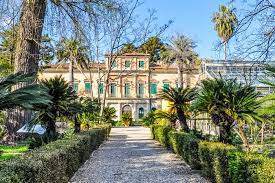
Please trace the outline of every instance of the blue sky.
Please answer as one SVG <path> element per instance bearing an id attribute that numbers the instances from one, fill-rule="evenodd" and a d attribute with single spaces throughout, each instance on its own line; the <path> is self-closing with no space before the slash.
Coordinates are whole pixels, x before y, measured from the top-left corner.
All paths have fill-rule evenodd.
<path id="1" fill-rule="evenodd" d="M 138 14 L 146 14 L 148 9 L 154 9 L 157 11 L 158 23 L 160 25 L 167 23 L 171 18 L 174 22 L 164 35 L 169 37 L 177 33 L 181 33 L 186 35 L 196 41 L 198 46 L 196 50 L 202 58 L 207 58 L 218 59 L 223 57 L 223 54 L 218 52 L 214 50 L 215 45 L 219 40 L 219 39 L 213 27 L 214 26 L 211 20 L 213 13 L 218 10 L 220 4 L 226 4 L 229 0 L 145 0 L 143 5 L 139 10 Z"/>

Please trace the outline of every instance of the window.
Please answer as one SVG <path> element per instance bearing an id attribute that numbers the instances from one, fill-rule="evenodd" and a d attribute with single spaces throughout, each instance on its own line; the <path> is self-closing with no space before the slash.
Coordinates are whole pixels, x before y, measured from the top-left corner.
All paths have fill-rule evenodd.
<path id="1" fill-rule="evenodd" d="M 110 89 L 111 97 L 115 97 L 116 95 L 116 84 L 114 83 L 112 83 Z"/>
<path id="2" fill-rule="evenodd" d="M 138 88 L 138 93 L 139 97 L 142 97 L 144 93 L 144 87 L 143 83 L 139 83 Z"/>
<path id="3" fill-rule="evenodd" d="M 130 83 L 125 83 L 124 90 L 125 97 L 129 97 L 130 93 Z"/>
<path id="4" fill-rule="evenodd" d="M 73 85 L 73 89 L 77 94 L 78 92 L 78 83 L 74 83 Z"/>
<path id="5" fill-rule="evenodd" d="M 138 67 L 140 68 L 144 68 L 144 61 L 139 61 Z"/>
<path id="6" fill-rule="evenodd" d="M 128 60 L 126 60 L 125 63 L 125 68 L 130 68 L 131 66 L 131 62 Z"/>
<path id="7" fill-rule="evenodd" d="M 85 93 L 91 93 L 91 83 L 87 82 L 85 82 Z"/>
<path id="8" fill-rule="evenodd" d="M 111 65 L 111 67 L 112 69 L 116 67 L 117 67 L 117 65 L 116 61 L 113 61 Z"/>
<path id="9" fill-rule="evenodd" d="M 138 114 L 139 118 L 143 118 L 144 116 L 144 108 L 140 107 L 138 111 Z"/>
<path id="10" fill-rule="evenodd" d="M 99 94 L 103 94 L 103 87 L 104 89 L 103 83 L 99 83 L 98 91 L 99 89 L 98 93 L 99 91 Z"/>
<path id="11" fill-rule="evenodd" d="M 151 83 L 150 88 L 151 94 L 157 94 L 157 84 L 155 83 Z"/>
<path id="12" fill-rule="evenodd" d="M 169 87 L 169 83 L 164 83 L 163 86 L 163 90 L 168 90 L 170 86 Z"/>

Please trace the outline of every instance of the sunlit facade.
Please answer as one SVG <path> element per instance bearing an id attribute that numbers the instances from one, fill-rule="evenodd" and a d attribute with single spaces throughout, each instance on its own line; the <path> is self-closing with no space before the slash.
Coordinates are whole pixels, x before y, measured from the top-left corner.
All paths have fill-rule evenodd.
<path id="1" fill-rule="evenodd" d="M 138 120 L 145 116 L 147 112 L 156 109 L 163 109 L 167 108 L 167 103 L 158 97 L 158 93 L 165 88 L 172 87 L 177 87 L 177 82 L 178 74 L 176 64 L 160 64 L 149 65 L 150 54 L 134 53 L 129 53 L 121 56 L 117 56 L 114 63 L 110 66 L 112 67 L 109 78 L 109 85 L 107 86 L 106 99 L 106 106 L 110 106 L 116 108 L 118 119 L 120 119 L 123 112 L 131 112 L 134 120 Z M 213 78 L 221 76 L 226 79 L 235 79 L 239 82 L 255 85 L 258 91 L 261 91 L 264 95 L 275 90 L 260 83 L 259 79 L 265 76 L 264 68 L 260 65 L 249 62 L 228 62 L 203 60 L 201 64 L 196 66 L 191 69 L 184 69 L 183 77 L 185 87 L 188 82 L 190 86 L 197 86 L 201 80 L 207 78 Z M 79 95 L 92 97 L 96 98 L 99 97 L 102 99 L 104 92 L 104 83 L 110 60 L 109 56 L 106 55 L 104 63 L 96 64 L 91 64 L 91 72 L 85 70 L 81 73 L 76 67 L 74 74 L 74 89 Z M 65 79 L 69 79 L 68 65 L 52 65 L 51 67 L 45 70 L 41 76 L 43 78 L 49 78 L 58 75 L 62 75 Z M 89 82 L 91 77 L 92 83 Z"/>

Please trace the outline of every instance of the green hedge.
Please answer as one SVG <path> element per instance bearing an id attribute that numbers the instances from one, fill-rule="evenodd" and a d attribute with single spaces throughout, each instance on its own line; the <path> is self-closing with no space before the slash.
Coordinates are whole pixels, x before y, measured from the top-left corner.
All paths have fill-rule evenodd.
<path id="1" fill-rule="evenodd" d="M 172 128 L 168 126 L 154 125 L 156 126 L 152 126 L 151 130 L 153 138 L 160 142 L 160 144 L 166 147 L 169 147 L 169 145 L 168 132 L 172 130 Z"/>
<path id="2" fill-rule="evenodd" d="M 211 142 L 200 140 L 194 135 L 183 132 L 177 132 L 168 127 L 159 126 L 158 124 L 151 127 L 153 137 L 163 145 L 171 148 L 174 152 L 178 154 L 192 167 L 196 169 L 202 169 L 202 173 L 213 181 L 211 182 L 224 183 L 275 183 L 275 159 L 268 158 L 263 155 L 256 153 L 249 153 L 241 151 L 234 146 L 216 142 Z"/>
<path id="3" fill-rule="evenodd" d="M 238 153 L 233 153 L 229 154 L 229 172 L 231 177 L 231 181 L 234 183 L 240 182 L 247 183 L 275 183 L 275 159 L 268 158 L 263 155 L 261 155 L 256 153 L 236 152 Z"/>
<path id="4" fill-rule="evenodd" d="M 168 133 L 169 145 L 176 154 L 178 154 L 183 157 L 183 158 L 191 167 L 196 169 L 200 169 L 200 162 L 198 154 L 198 147 L 199 139 L 195 136 L 194 135 L 182 132 L 171 131 Z"/>
<path id="5" fill-rule="evenodd" d="M 202 171 L 204 175 L 210 178 L 214 182 L 230 182 L 230 177 L 228 169 L 228 156 L 230 152 L 235 152 L 238 150 L 233 146 L 227 145 L 222 143 L 201 141 L 199 144 L 199 156 L 202 168 Z"/>
<path id="6" fill-rule="evenodd" d="M 51 182 L 55 183 L 64 182 L 68 182 L 69 180 L 78 169 L 89 157 L 92 151 L 94 151 L 108 136 L 110 131 L 110 127 L 104 127 L 97 129 L 93 129 L 87 132 L 80 133 L 77 137 L 70 139 L 63 139 L 55 141 L 35 150 L 29 152 L 25 154 L 22 157 L 8 161 L 1 162 L 0 167 L 0 183 L 16 183 L 22 182 L 26 183 L 37 182 Z"/>

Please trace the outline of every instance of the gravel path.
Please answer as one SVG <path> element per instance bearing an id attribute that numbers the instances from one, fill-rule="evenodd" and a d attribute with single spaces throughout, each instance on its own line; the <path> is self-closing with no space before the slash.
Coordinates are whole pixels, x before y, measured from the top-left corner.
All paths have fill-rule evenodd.
<path id="1" fill-rule="evenodd" d="M 130 127 L 128 128 L 112 128 L 110 139 L 91 155 L 90 159 L 86 161 L 84 165 L 79 169 L 71 180 L 71 182 L 77 182 L 86 183 L 90 182 L 99 183 L 112 183 L 116 182 L 123 183 L 156 183 L 167 182 L 172 183 L 181 182 L 196 183 L 194 182 L 207 183 L 208 181 L 200 176 L 199 174 L 192 170 L 176 155 L 165 149 L 150 138 L 150 129 L 139 127 Z"/>

